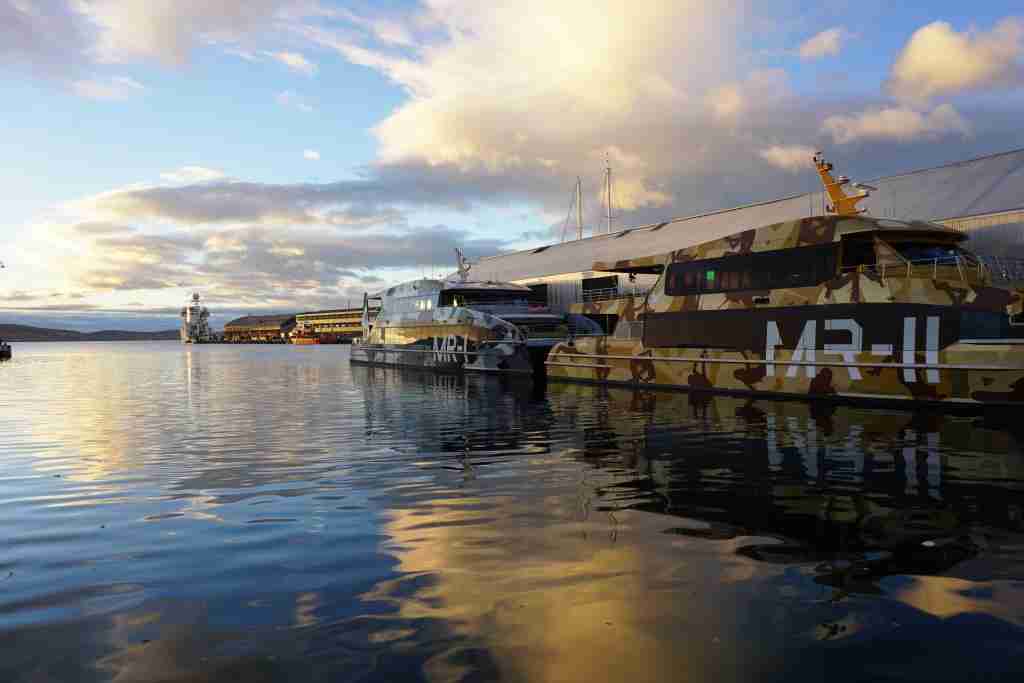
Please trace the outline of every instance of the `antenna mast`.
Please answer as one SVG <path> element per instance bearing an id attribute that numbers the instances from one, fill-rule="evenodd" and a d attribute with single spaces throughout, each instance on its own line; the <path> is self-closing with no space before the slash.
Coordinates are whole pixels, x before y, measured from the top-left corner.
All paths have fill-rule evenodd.
<path id="1" fill-rule="evenodd" d="M 858 190 L 857 194 L 847 195 L 843 188 L 850 181 L 846 176 L 832 177 L 833 165 L 825 160 L 821 152 L 816 152 L 812 159 L 820 178 L 825 191 L 832 204 L 825 207 L 826 213 L 848 216 L 854 216 L 865 212 L 865 209 L 857 208 L 858 203 L 869 196 L 871 191 L 876 189 L 870 186 L 858 183 L 853 184 Z"/>

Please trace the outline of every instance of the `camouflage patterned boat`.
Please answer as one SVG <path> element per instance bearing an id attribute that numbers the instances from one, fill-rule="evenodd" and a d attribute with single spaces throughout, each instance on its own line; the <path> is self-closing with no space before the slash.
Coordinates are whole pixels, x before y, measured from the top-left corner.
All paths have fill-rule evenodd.
<path id="1" fill-rule="evenodd" d="M 442 371 L 473 371 L 522 373 L 542 372 L 549 349 L 573 334 L 600 334 L 600 327 L 584 315 L 554 314 L 545 306 L 531 303 L 531 291 L 528 287 L 510 283 L 469 281 L 469 266 L 460 255 L 458 280 L 420 279 L 392 287 L 383 294 L 379 311 L 370 319 L 369 297 L 364 297 L 363 338 L 353 343 L 350 359 L 354 363 L 419 367 Z"/>
<path id="2" fill-rule="evenodd" d="M 864 217 L 853 206 L 867 193 L 847 198 L 828 173 L 832 166 L 815 159 L 839 213 L 761 227 L 669 253 L 610 263 L 594 263 L 594 271 L 661 274 L 651 292 L 641 297 L 574 305 L 572 311 L 592 315 L 617 315 L 617 324 L 612 335 L 565 341 L 553 348 L 546 363 L 549 378 L 744 393 L 1024 406 L 1024 291 L 995 285 L 987 268 L 962 245 L 965 235 L 936 224 Z"/>

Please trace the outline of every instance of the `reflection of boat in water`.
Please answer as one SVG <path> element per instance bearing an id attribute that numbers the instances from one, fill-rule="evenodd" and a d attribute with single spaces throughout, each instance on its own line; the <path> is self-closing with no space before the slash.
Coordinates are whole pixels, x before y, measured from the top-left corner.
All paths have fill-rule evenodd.
<path id="1" fill-rule="evenodd" d="M 444 454 L 470 461 L 482 477 L 497 454 L 548 453 L 578 463 L 595 511 L 628 510 L 665 516 L 661 528 L 674 535 L 707 540 L 735 540 L 739 554 L 765 563 L 813 566 L 825 584 L 854 577 L 869 583 L 891 574 L 1022 576 L 1024 564 L 1024 427 L 999 422 L 1000 414 L 972 417 L 941 410 L 909 412 L 805 401 L 745 398 L 699 393 L 664 392 L 569 383 L 548 383 L 545 388 L 522 391 L 494 377 L 424 375 L 385 368 L 361 368 L 354 378 L 364 391 L 368 422 L 374 429 L 402 427 L 403 439 L 423 444 L 420 453 L 436 452 L 438 469 L 447 469 Z M 560 464 L 546 460 L 537 466 L 567 476 Z M 422 402 L 436 406 L 436 410 L 420 411 Z M 417 394 L 415 403 L 397 398 Z"/>
<path id="2" fill-rule="evenodd" d="M 679 516 L 690 522 L 672 526 L 672 533 L 701 538 L 772 537 L 776 541 L 745 546 L 741 554 L 763 561 L 787 563 L 821 562 L 823 573 L 853 572 L 862 578 L 887 574 L 947 572 L 985 547 L 989 572 L 999 574 L 999 548 L 1007 549 L 1009 573 L 1024 572 L 1024 557 L 1011 549 L 1024 546 L 1024 430 L 1008 431 L 1005 424 L 940 413 L 882 411 L 797 401 L 771 400 L 550 384 L 547 392 L 569 398 L 580 412 L 576 419 L 592 418 L 581 436 L 583 454 L 598 449 L 617 454 L 607 456 L 645 475 L 636 485 L 648 493 L 629 507 Z M 646 416 L 642 428 L 635 424 L 638 413 Z"/>
<path id="3" fill-rule="evenodd" d="M 388 487 L 396 498 L 383 530 L 400 575 L 376 585 L 366 598 L 397 606 L 402 629 L 451 624 L 450 632 L 424 632 L 430 643 L 445 643 L 445 654 L 432 657 L 431 677 L 440 679 L 627 680 L 643 671 L 642 680 L 794 680 L 818 676 L 846 647 L 851 681 L 863 678 L 862 660 L 887 673 L 914 651 L 912 674 L 895 680 L 966 680 L 970 676 L 933 676 L 959 657 L 973 664 L 979 644 L 1019 642 L 1024 539 L 1021 498 L 1024 487 L 1024 431 L 956 415 L 870 410 L 832 403 L 773 400 L 562 383 L 517 392 L 515 377 L 428 374 L 361 366 L 352 371 L 367 411 L 366 429 L 387 451 L 389 467 L 400 457 L 420 468 L 416 485 Z M 996 672 L 1021 667 L 996 656 Z M 820 648 L 815 640 L 844 640 Z"/>
<path id="4" fill-rule="evenodd" d="M 371 321 L 369 297 L 364 297 L 363 337 L 351 346 L 352 363 L 417 367 L 435 370 L 528 373 L 543 369 L 548 350 L 571 334 L 580 333 L 596 334 L 599 330 L 597 324 L 583 316 L 555 314 L 546 307 L 531 302 L 531 290 L 526 286 L 502 282 L 468 280 L 469 267 L 460 255 L 459 279 L 452 280 L 419 279 L 389 288 L 380 298 L 380 308 Z"/>
<path id="5" fill-rule="evenodd" d="M 1024 292 L 997 286 L 987 268 L 961 245 L 966 235 L 935 224 L 864 217 L 853 207 L 866 193 L 848 198 L 830 174 L 831 166 L 816 158 L 823 179 L 840 213 L 765 226 L 664 254 L 594 265 L 594 270 L 634 274 L 661 274 L 650 293 L 632 300 L 575 304 L 579 313 L 619 316 L 613 335 L 569 340 L 553 348 L 547 363 L 549 377 L 559 379 L 758 394 L 776 394 L 809 397 L 1003 405 L 1024 405 Z"/>

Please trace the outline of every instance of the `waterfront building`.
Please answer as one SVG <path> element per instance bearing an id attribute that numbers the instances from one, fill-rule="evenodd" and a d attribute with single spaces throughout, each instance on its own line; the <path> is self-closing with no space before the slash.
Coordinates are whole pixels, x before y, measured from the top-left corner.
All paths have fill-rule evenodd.
<path id="1" fill-rule="evenodd" d="M 296 325 L 290 334 L 291 343 L 346 343 L 360 336 L 362 332 L 362 307 L 305 312 L 295 315 Z M 370 315 L 376 315 L 377 307 L 371 307 Z"/>
<path id="2" fill-rule="evenodd" d="M 242 317 L 231 321 L 225 325 L 223 338 L 225 342 L 234 343 L 287 343 L 288 335 L 296 325 L 296 315 L 255 315 Z"/>
<path id="3" fill-rule="evenodd" d="M 598 301 L 641 293 L 654 284 L 657 274 L 640 272 L 622 273 L 594 269 L 595 262 L 612 263 L 663 254 L 761 226 L 826 214 L 828 201 L 823 190 L 631 228 L 570 241 L 482 258 L 473 264 L 474 275 L 483 280 L 506 281 L 531 287 L 537 298 L 547 302 L 553 310 L 567 311 L 572 303 Z M 1015 283 L 1024 282 L 1024 149 L 867 181 L 872 193 L 861 205 L 868 217 L 934 221 L 968 235 L 968 246 L 985 261 L 994 274 Z"/>

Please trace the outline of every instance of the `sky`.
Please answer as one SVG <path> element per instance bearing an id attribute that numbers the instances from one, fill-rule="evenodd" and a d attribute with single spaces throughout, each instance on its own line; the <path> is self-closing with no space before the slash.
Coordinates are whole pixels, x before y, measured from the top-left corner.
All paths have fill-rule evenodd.
<path id="1" fill-rule="evenodd" d="M 1011 1 L 896 3 L 880 0 L 822 3 L 788 0 L 521 0 L 514 2 L 465 0 L 0 0 L 0 154 L 4 238 L 0 245 L 0 322 L 87 329 L 170 329 L 190 292 L 199 290 L 218 324 L 247 312 L 292 312 L 357 304 L 363 294 L 409 278 L 453 272 L 455 246 L 472 258 L 560 240 L 577 176 L 582 179 L 588 232 L 601 222 L 601 181 L 606 158 L 613 168 L 615 226 L 626 227 L 817 189 L 809 155 L 822 149 L 845 175 L 866 179 L 1024 147 L 1024 9 Z"/>

